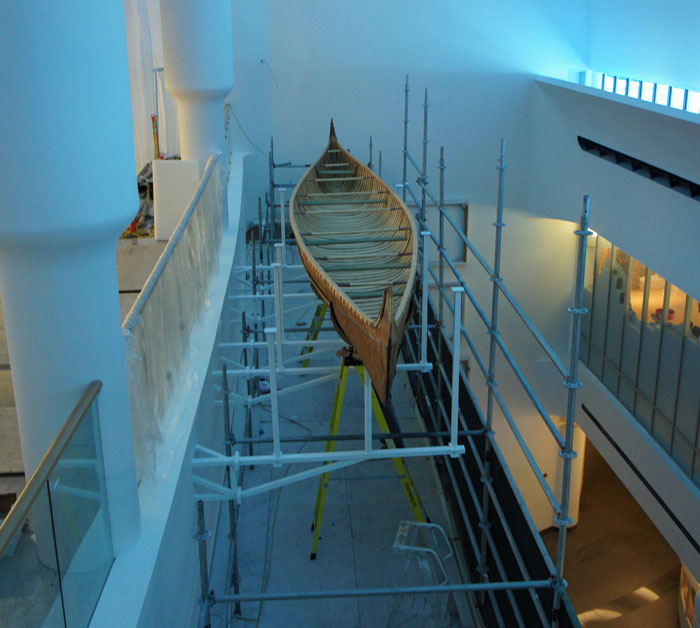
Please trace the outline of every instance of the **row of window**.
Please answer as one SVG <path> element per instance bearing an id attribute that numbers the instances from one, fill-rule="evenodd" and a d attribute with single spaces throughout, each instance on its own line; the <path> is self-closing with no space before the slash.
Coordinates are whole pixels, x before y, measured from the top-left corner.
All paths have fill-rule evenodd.
<path id="1" fill-rule="evenodd" d="M 596 72 L 581 72 L 581 83 L 608 92 L 637 99 L 648 102 L 666 106 L 696 114 L 700 113 L 700 92 L 688 89 L 674 87 L 667 84 L 651 82 Z"/>
<path id="2" fill-rule="evenodd" d="M 588 367 L 654 437 L 696 484 L 700 484 L 700 306 L 697 301 L 647 267 L 598 235 L 589 239 L 584 296 L 587 311 L 582 330 L 582 360 Z"/>

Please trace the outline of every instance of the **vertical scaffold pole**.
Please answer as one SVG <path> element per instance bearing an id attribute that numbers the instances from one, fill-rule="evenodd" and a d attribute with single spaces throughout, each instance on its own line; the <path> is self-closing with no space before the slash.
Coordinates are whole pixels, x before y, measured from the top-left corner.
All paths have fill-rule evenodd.
<path id="1" fill-rule="evenodd" d="M 380 149 L 378 159 L 378 175 L 380 179 L 382 176 L 382 152 Z"/>
<path id="2" fill-rule="evenodd" d="M 502 238 L 503 220 L 503 204 L 505 169 L 505 140 L 502 139 L 498 164 L 498 181 L 497 216 L 494 225 L 496 229 L 495 240 L 494 265 L 491 281 L 493 282 L 492 293 L 491 320 L 489 330 L 490 339 L 489 352 L 487 412 L 484 440 L 484 469 L 482 502 L 480 559 L 478 569 L 483 582 L 488 582 L 487 548 L 487 533 L 489 526 L 489 509 L 490 501 L 489 484 L 491 480 L 490 472 L 491 448 L 490 436 L 492 432 L 494 401 L 494 390 L 497 385 L 495 377 L 496 355 L 498 328 L 498 310 L 500 289 L 499 284 L 500 278 Z M 483 604 L 484 595 L 482 594 L 481 599 Z"/>
<path id="3" fill-rule="evenodd" d="M 431 231 L 422 231 L 421 234 L 423 242 L 423 248 L 421 286 L 421 368 L 426 369 L 428 364 L 427 353 L 428 345 L 427 332 L 428 310 L 428 296 L 429 292 L 428 287 L 429 275 L 428 271 L 429 257 L 428 244 Z"/>
<path id="4" fill-rule="evenodd" d="M 369 141 L 369 156 L 368 167 L 371 171 L 373 168 L 373 140 L 372 136 L 370 136 Z"/>
<path id="5" fill-rule="evenodd" d="M 427 157 L 428 135 L 428 90 L 426 87 L 424 97 L 424 109 L 423 132 L 422 150 L 421 193 L 421 206 L 420 211 L 421 221 L 425 223 L 426 217 L 426 191 L 423 186 L 427 185 Z"/>
<path id="6" fill-rule="evenodd" d="M 249 376 L 246 380 L 246 390 L 247 400 L 245 408 L 244 434 L 248 439 L 252 439 L 252 408 L 251 406 L 254 386 Z M 247 343 L 249 338 L 248 329 L 246 319 L 246 312 L 241 312 L 241 334 L 243 343 Z M 248 349 L 247 347 L 242 351 L 243 367 L 248 368 L 250 364 Z M 249 455 L 253 455 L 253 443 L 249 442 L 248 447 Z M 258 350 L 254 348 L 254 355 L 257 355 Z"/>
<path id="7" fill-rule="evenodd" d="M 464 292 L 464 288 L 460 286 L 451 288 L 454 295 L 453 339 L 453 356 L 452 367 L 451 400 L 450 447 L 455 451 L 458 445 L 458 430 L 460 375 L 461 347 L 461 312 L 462 308 L 461 303 L 462 293 Z M 451 456 L 455 458 L 458 454 L 453 453 Z"/>
<path id="8" fill-rule="evenodd" d="M 268 163 L 269 173 L 269 191 L 267 197 L 268 205 L 272 210 L 272 218 L 271 223 L 274 228 L 274 213 L 275 191 L 275 177 L 274 172 L 275 168 L 274 155 L 274 138 L 271 137 Z"/>
<path id="9" fill-rule="evenodd" d="M 276 261 L 273 265 L 274 273 L 274 296 L 275 318 L 277 329 L 277 363 L 281 366 L 283 362 L 284 321 L 283 284 L 283 244 L 275 244 L 275 253 Z"/>
<path id="10" fill-rule="evenodd" d="M 559 613 L 562 595 L 566 587 L 566 583 L 563 577 L 567 527 L 573 523 L 569 515 L 571 469 L 572 461 L 577 455 L 573 448 L 574 428 L 577 390 L 582 384 L 578 379 L 578 368 L 580 349 L 580 335 L 582 319 L 587 310 L 583 305 L 583 296 L 588 236 L 593 233 L 588 229 L 590 197 L 586 195 L 583 200 L 583 205 L 579 228 L 573 233 L 579 237 L 576 273 L 576 279 L 573 306 L 568 309 L 572 317 L 572 332 L 570 344 L 570 358 L 569 373 L 565 383 L 568 390 L 565 442 L 564 448 L 559 455 L 564 459 L 562 486 L 562 494 L 560 500 L 560 510 L 555 520 L 559 527 L 558 545 L 552 619 L 552 628 L 559 626 Z"/>
<path id="11" fill-rule="evenodd" d="M 268 336 L 268 364 L 270 377 L 269 382 L 270 386 L 271 414 L 273 442 L 273 455 L 276 460 L 280 460 L 281 454 L 278 401 L 277 386 L 277 364 L 275 354 L 275 335 L 279 330 L 272 328 L 266 328 L 265 332 Z M 281 463 L 275 462 L 274 466 L 281 466 Z"/>
<path id="12" fill-rule="evenodd" d="M 280 242 L 282 246 L 282 256 L 281 263 L 284 267 L 286 264 L 286 252 L 285 248 L 286 242 L 286 212 L 285 201 L 286 189 L 282 188 L 279 195 L 280 205 L 280 222 L 281 226 L 280 237 Z"/>
<path id="13" fill-rule="evenodd" d="M 200 625 L 210 626 L 210 611 L 211 601 L 209 591 L 209 580 L 207 560 L 207 553 L 206 542 L 211 536 L 211 531 L 205 529 L 204 508 L 204 504 L 200 499 L 197 503 L 197 531 L 193 536 L 198 544 L 200 575 L 201 604 Z"/>
<path id="14" fill-rule="evenodd" d="M 251 283 L 252 291 L 254 298 L 257 294 L 257 259 L 256 250 L 257 238 L 254 231 L 251 240 Z M 258 342 L 258 335 L 257 331 L 258 327 L 258 323 L 261 319 L 260 306 L 259 301 L 264 303 L 264 299 L 259 299 L 253 298 L 254 321 L 253 324 L 254 340 Z"/>
<path id="15" fill-rule="evenodd" d="M 263 221 L 262 204 L 262 200 L 260 196 L 258 198 L 258 223 L 259 227 L 258 232 L 259 238 L 262 242 L 264 236 L 262 235 L 264 227 Z"/>
<path id="16" fill-rule="evenodd" d="M 231 572 L 231 581 L 235 594 L 240 594 L 240 579 L 238 565 L 237 513 L 235 504 L 233 499 L 228 499 L 228 507 L 230 531 L 230 538 L 233 545 Z M 225 450 L 225 455 L 230 458 L 232 455 L 232 448 L 234 441 L 234 436 L 231 429 L 228 382 L 226 365 L 222 363 L 222 391 Z M 230 489 L 233 488 L 230 466 L 225 466 L 225 486 Z M 235 604 L 235 612 L 239 617 L 241 614 L 241 605 L 238 600 Z"/>
<path id="17" fill-rule="evenodd" d="M 442 324 L 444 311 L 442 294 L 442 290 L 444 286 L 444 256 L 445 252 L 444 231 L 444 172 L 445 168 L 444 161 L 444 146 L 441 146 L 440 151 L 439 172 L 440 170 L 439 181 L 439 250 L 439 318 L 440 324 Z"/>
<path id="18" fill-rule="evenodd" d="M 409 78 L 406 74 L 404 92 L 404 119 L 403 124 L 404 130 L 403 145 L 403 162 L 402 187 L 403 185 L 402 194 L 402 199 L 405 204 L 406 198 L 407 170 L 407 159 L 408 125 L 408 105 L 409 83 Z"/>

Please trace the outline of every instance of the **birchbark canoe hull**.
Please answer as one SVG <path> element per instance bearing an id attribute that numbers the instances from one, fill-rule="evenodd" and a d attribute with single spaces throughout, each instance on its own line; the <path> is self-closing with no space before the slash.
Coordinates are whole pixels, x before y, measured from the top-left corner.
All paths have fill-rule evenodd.
<path id="1" fill-rule="evenodd" d="M 398 196 L 368 168 L 347 152 L 338 142 L 331 122 L 330 140 L 319 159 L 307 170 L 295 189 L 290 200 L 290 219 L 303 263 L 315 292 L 329 307 L 333 324 L 341 337 L 350 345 L 367 370 L 379 400 L 384 404 L 388 402 L 395 373 L 399 350 L 409 313 L 416 272 L 418 236 L 413 216 Z"/>

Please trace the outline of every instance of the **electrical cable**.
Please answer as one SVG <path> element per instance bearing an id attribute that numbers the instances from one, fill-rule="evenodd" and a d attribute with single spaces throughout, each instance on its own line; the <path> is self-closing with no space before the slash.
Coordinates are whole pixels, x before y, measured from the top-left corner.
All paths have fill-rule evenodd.
<path id="1" fill-rule="evenodd" d="M 245 137 L 252 146 L 262 155 L 268 159 L 269 155 L 259 148 L 252 140 L 248 135 L 242 125 L 235 113 L 234 109 L 230 103 L 226 103 L 226 107 L 231 113 L 238 126 Z"/>
<path id="2" fill-rule="evenodd" d="M 279 85 L 277 80 L 268 62 L 264 59 L 264 58 L 260 60 L 262 64 L 264 64 L 268 69 L 268 70 L 274 81 L 277 89 L 279 90 Z"/>

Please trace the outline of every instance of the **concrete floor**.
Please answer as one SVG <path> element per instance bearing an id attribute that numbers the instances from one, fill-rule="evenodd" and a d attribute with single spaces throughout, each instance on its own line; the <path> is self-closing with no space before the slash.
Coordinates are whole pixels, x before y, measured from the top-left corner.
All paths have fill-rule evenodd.
<path id="1" fill-rule="evenodd" d="M 420 579 L 415 563 L 407 564 L 407 555 L 395 552 L 392 548 L 400 521 L 414 521 L 414 516 L 393 463 L 385 460 L 362 463 L 331 474 L 317 557 L 313 562 L 310 557 L 314 535 L 311 529 L 319 479 L 311 479 L 244 500 L 241 507 L 238 530 L 241 591 L 247 593 L 369 588 L 434 583 Z M 393 597 L 330 599 L 290 602 L 245 603 L 242 607 L 242 618 L 234 619 L 233 626 L 243 626 L 250 617 L 260 626 L 339 626 L 386 626 L 392 611 Z M 327 433 L 336 383 L 329 382 L 285 399 L 282 420 L 282 434 L 298 436 Z M 441 525 L 451 539 L 452 533 L 432 461 L 425 458 L 406 460 L 418 492 L 432 521 Z M 351 372 L 347 388 L 340 434 L 361 433 L 363 416 L 362 392 L 358 376 Z M 410 391 L 399 376 L 393 397 L 399 419 L 405 431 L 422 429 L 409 401 Z M 278 469 L 268 466 L 258 466 L 245 473 L 244 489 L 309 468 L 308 464 Z M 227 525 L 222 525 L 214 573 L 215 586 L 224 586 Z M 270 412 L 262 410 L 255 422 L 255 431 L 266 437 L 271 434 Z M 324 442 L 307 444 L 295 443 L 286 446 L 285 451 L 323 451 Z M 452 583 L 463 581 L 453 557 L 444 561 Z M 213 626 L 224 626 L 225 608 L 215 608 Z M 429 615 L 411 617 L 421 623 L 405 625 L 437 626 Z M 362 441 L 338 444 L 338 450 L 362 448 Z M 472 625 L 462 600 L 460 605 L 464 614 L 458 626 Z M 270 453 L 268 445 L 257 448 L 256 453 Z M 400 609 L 393 609 L 405 621 L 408 616 Z"/>
<path id="2" fill-rule="evenodd" d="M 579 524 L 567 533 L 565 576 L 569 583 L 568 591 L 581 622 L 585 628 L 601 626 L 608 628 L 678 628 L 677 601 L 680 573 L 680 560 L 589 440 L 586 445 L 583 487 L 580 506 Z M 551 530 L 544 533 L 543 538 L 554 558 L 558 533 Z"/>

